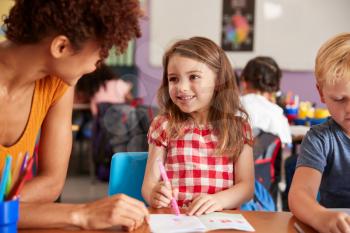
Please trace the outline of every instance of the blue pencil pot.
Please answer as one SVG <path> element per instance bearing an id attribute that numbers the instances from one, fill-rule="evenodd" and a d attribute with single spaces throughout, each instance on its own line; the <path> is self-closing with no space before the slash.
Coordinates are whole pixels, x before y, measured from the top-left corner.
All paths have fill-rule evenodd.
<path id="1" fill-rule="evenodd" d="M 0 202 L 0 233 L 17 233 L 17 225 L 19 214 L 19 199 L 15 199 L 10 201 Z"/>

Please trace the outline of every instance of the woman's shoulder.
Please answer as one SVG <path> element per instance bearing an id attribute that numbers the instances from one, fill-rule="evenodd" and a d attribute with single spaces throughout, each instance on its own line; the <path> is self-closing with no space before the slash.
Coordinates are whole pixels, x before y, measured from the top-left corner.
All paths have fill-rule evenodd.
<path id="1" fill-rule="evenodd" d="M 44 98 L 48 101 L 49 100 L 51 100 L 51 102 L 55 102 L 58 99 L 64 94 L 68 87 L 69 86 L 65 83 L 59 78 L 55 76 L 48 76 L 37 81 L 36 86 L 37 90 L 36 91 L 40 97 Z"/>
<path id="2" fill-rule="evenodd" d="M 58 89 L 63 89 L 68 87 L 68 85 L 67 84 L 63 82 L 63 80 L 55 76 L 45 76 L 47 77 L 37 80 L 37 82 L 40 86 L 40 87 L 46 91 L 51 92 L 49 91 L 54 91 Z"/>

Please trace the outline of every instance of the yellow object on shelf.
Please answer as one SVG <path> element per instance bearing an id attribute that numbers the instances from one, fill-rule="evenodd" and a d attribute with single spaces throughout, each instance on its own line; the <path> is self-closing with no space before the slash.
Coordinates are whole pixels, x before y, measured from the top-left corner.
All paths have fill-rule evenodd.
<path id="1" fill-rule="evenodd" d="M 312 118 L 314 117 L 314 108 L 312 107 L 312 103 L 310 102 L 300 102 L 298 113 L 298 117 L 299 119 Z"/>
<path id="2" fill-rule="evenodd" d="M 307 113 L 307 117 L 310 118 L 314 118 L 314 115 L 315 109 L 312 107 L 308 109 Z"/>
<path id="3" fill-rule="evenodd" d="M 314 118 L 319 119 L 326 118 L 330 116 L 330 114 L 328 110 L 324 108 L 317 108 L 315 111 Z"/>
<path id="4" fill-rule="evenodd" d="M 307 115 L 307 109 L 306 108 L 302 108 L 300 107 L 298 111 L 298 118 L 301 119 L 305 119 Z"/>

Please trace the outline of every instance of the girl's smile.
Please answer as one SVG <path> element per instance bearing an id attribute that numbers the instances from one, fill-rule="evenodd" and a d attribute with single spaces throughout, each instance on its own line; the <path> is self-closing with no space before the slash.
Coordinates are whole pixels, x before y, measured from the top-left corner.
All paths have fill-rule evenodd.
<path id="1" fill-rule="evenodd" d="M 196 97 L 193 95 L 180 95 L 176 97 L 178 98 L 180 102 L 187 103 L 188 103 Z"/>

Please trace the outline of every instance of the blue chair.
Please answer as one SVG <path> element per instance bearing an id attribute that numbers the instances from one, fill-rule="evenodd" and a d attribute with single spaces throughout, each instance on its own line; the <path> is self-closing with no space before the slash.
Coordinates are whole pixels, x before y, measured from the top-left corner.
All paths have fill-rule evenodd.
<path id="1" fill-rule="evenodd" d="M 113 155 L 112 159 L 111 164 L 108 195 L 113 195 L 119 193 L 123 193 L 146 203 L 143 198 L 141 194 L 141 189 L 144 177 L 146 165 L 148 154 L 148 152 L 120 152 Z"/>

